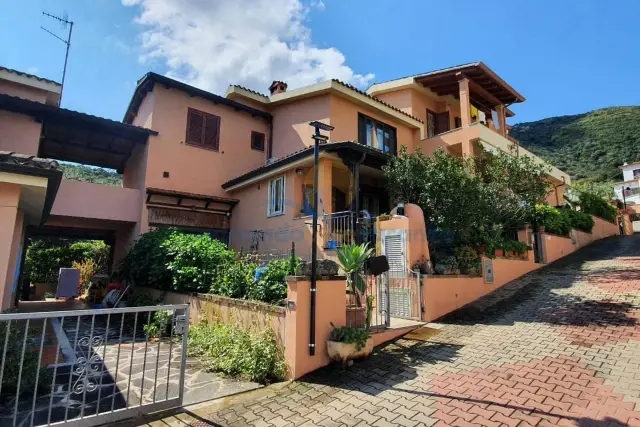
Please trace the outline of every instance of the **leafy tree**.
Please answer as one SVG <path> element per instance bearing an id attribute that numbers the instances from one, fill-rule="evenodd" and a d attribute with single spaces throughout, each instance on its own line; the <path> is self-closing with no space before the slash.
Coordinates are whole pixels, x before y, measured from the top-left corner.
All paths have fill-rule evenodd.
<path id="1" fill-rule="evenodd" d="M 535 204 L 545 199 L 550 184 L 546 178 L 547 170 L 527 156 L 516 156 L 501 152 L 495 153 L 485 153 L 473 159 L 452 156 L 442 150 L 437 150 L 432 157 L 427 157 L 419 150 L 409 155 L 403 146 L 398 157 L 393 159 L 383 168 L 387 178 L 387 186 L 391 199 L 418 204 L 423 210 L 427 223 L 432 227 L 451 233 L 456 244 L 477 244 L 496 239 L 501 235 L 505 227 L 513 227 L 533 219 Z"/>

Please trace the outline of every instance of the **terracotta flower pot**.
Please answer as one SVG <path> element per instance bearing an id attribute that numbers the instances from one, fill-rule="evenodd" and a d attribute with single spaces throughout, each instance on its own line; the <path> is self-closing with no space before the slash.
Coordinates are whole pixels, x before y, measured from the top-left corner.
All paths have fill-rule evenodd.
<path id="1" fill-rule="evenodd" d="M 365 357 L 371 354 L 373 350 L 373 338 L 368 338 L 365 345 L 362 349 L 358 350 L 356 344 L 332 341 L 330 340 L 327 341 L 327 350 L 329 357 L 333 360 L 344 364 L 349 360 Z"/>
<path id="2" fill-rule="evenodd" d="M 504 250 L 502 249 L 495 249 L 495 256 L 498 257 L 503 257 L 504 255 Z"/>

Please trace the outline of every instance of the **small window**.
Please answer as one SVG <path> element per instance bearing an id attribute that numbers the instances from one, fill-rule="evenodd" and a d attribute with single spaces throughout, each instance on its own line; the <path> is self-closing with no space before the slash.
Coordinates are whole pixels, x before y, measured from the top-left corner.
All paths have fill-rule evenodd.
<path id="1" fill-rule="evenodd" d="M 431 138 L 441 133 L 449 131 L 449 112 L 447 111 L 439 113 L 436 113 L 428 109 L 427 110 L 426 114 L 427 120 L 427 138 Z"/>
<path id="2" fill-rule="evenodd" d="M 636 178 L 640 176 L 640 169 L 637 169 L 633 170 L 633 177 Z"/>
<path id="3" fill-rule="evenodd" d="M 462 122 L 460 117 L 454 117 L 454 128 L 461 128 L 462 126 Z"/>
<path id="4" fill-rule="evenodd" d="M 259 132 L 253 131 L 252 130 L 251 139 L 251 149 L 264 152 L 265 148 L 265 134 Z"/>
<path id="5" fill-rule="evenodd" d="M 285 181 L 284 176 L 274 179 L 269 182 L 268 195 L 268 206 L 267 215 L 270 216 L 284 215 L 285 189 Z"/>
<path id="6" fill-rule="evenodd" d="M 188 111 L 186 137 L 186 144 L 208 149 L 218 151 L 219 147 L 220 117 L 197 110 L 189 108 Z"/>

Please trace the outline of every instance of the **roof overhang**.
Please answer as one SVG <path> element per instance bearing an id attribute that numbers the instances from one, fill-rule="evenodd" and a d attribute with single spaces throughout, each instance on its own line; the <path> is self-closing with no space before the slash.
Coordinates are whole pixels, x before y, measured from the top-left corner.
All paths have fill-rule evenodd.
<path id="1" fill-rule="evenodd" d="M 42 78 L 34 75 L 11 69 L 0 66 L 0 80 L 3 80 L 41 90 L 47 93 L 46 98 L 47 104 L 54 105 L 58 105 L 62 89 L 61 84 L 51 80 Z"/>
<path id="2" fill-rule="evenodd" d="M 422 128 L 423 124 L 421 120 L 348 84 L 335 79 L 325 81 L 280 93 L 267 97 L 242 87 L 233 85 L 229 86 L 225 96 L 230 99 L 237 100 L 245 99 L 262 104 L 268 107 L 274 107 L 326 94 L 334 94 L 362 106 L 376 110 L 381 113 L 412 128 Z"/>
<path id="3" fill-rule="evenodd" d="M 233 191 L 264 180 L 300 166 L 308 164 L 313 158 L 314 147 L 311 146 L 280 159 L 235 178 L 222 184 L 222 188 L 228 191 Z M 319 145 L 320 157 L 336 157 L 341 159 L 346 163 L 361 160 L 363 165 L 379 169 L 390 160 L 392 156 L 381 151 L 358 143 L 354 141 L 345 141 L 343 142 L 330 142 Z"/>
<path id="4" fill-rule="evenodd" d="M 146 201 L 147 205 L 151 205 L 163 207 L 177 208 L 229 215 L 239 200 L 235 199 L 178 191 L 153 188 L 147 188 L 146 191 L 147 196 Z"/>
<path id="5" fill-rule="evenodd" d="M 514 89 L 482 62 L 476 62 L 421 74 L 372 85 L 366 92 L 371 95 L 376 95 L 401 89 L 413 87 L 420 87 L 428 89 L 438 96 L 452 96 L 459 99 L 459 79 L 467 77 L 470 82 L 471 97 L 477 106 L 486 109 L 491 108 L 499 104 L 506 105 L 525 101 L 524 97 Z M 512 111 L 507 111 L 508 116 L 514 115 Z"/>
<path id="6" fill-rule="evenodd" d="M 0 109 L 30 116 L 42 123 L 41 139 L 38 155 L 40 157 L 80 163 L 103 167 L 118 170 L 121 174 L 129 157 L 137 144 L 146 144 L 149 135 L 158 135 L 156 131 L 138 127 L 58 107 L 7 95 L 0 94 Z"/>
<path id="7" fill-rule="evenodd" d="M 220 96 L 156 73 L 149 72 L 139 80 L 126 111 L 123 122 L 128 123 L 132 123 L 142 102 L 148 93 L 152 91 L 155 85 L 159 84 L 166 88 L 182 91 L 192 96 L 200 97 L 217 104 L 225 105 L 238 111 L 242 111 L 256 117 L 262 118 L 271 121 L 271 114 L 251 107 L 231 99 Z"/>
<path id="8" fill-rule="evenodd" d="M 49 215 L 62 178 L 62 171 L 58 169 L 57 162 L 44 159 L 40 159 L 29 156 L 16 155 L 8 152 L 0 152 L 0 182 L 19 185 L 20 189 L 19 209 L 24 213 L 27 224 L 43 224 Z"/>

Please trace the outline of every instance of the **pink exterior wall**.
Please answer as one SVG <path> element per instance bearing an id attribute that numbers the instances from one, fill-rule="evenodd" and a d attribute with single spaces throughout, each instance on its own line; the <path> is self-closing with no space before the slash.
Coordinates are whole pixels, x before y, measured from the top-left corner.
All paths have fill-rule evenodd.
<path id="1" fill-rule="evenodd" d="M 233 211 L 231 219 L 230 247 L 238 251 L 242 249 L 246 252 L 251 246 L 253 235 L 252 230 L 262 230 L 264 234 L 264 241 L 259 242 L 259 250 L 270 249 L 287 250 L 291 248 L 291 241 L 295 242 L 296 248 L 296 254 L 304 259 L 310 259 L 312 236 L 310 218 L 298 218 L 300 206 L 295 201 L 302 189 L 300 181 L 294 170 L 292 169 L 282 174 L 272 177 L 230 193 L 230 196 L 240 200 Z M 285 206 L 283 215 L 267 217 L 267 209 L 269 180 L 285 175 Z"/>
<path id="2" fill-rule="evenodd" d="M 314 144 L 312 138 L 314 130 L 308 123 L 314 120 L 320 121 L 327 124 L 331 124 L 329 95 L 322 95 L 275 107 L 272 109 L 274 138 L 273 143 L 273 158 L 279 158 Z M 334 141 L 338 140 L 333 132 L 329 134 L 330 140 Z"/>
<path id="3" fill-rule="evenodd" d="M 594 228 L 592 229 L 592 233 L 594 236 L 594 240 L 598 240 L 604 238 L 612 236 L 619 235 L 619 229 L 618 225 L 605 220 L 595 216 L 591 216 L 594 220 Z"/>
<path id="4" fill-rule="evenodd" d="M 30 155 L 37 155 L 40 141 L 40 137 L 42 125 L 29 116 L 13 113 L 6 111 L 0 111 L 0 151 L 7 151 Z"/>
<path id="5" fill-rule="evenodd" d="M 148 154 L 145 186 L 222 197 L 229 196 L 221 187 L 222 183 L 264 165 L 266 158 L 266 147 L 264 152 L 252 150 L 250 146 L 252 130 L 264 133 L 268 137 L 269 126 L 265 120 L 252 117 L 251 115 L 220 104 L 215 104 L 202 98 L 190 96 L 184 92 L 168 89 L 156 84 L 153 91 L 155 97 L 152 118 L 153 129 L 159 132 L 158 136 L 150 137 L 148 144 Z M 189 107 L 221 117 L 219 151 L 203 149 L 185 144 L 187 113 Z M 170 172 L 170 178 L 163 178 L 163 171 Z"/>
<path id="6" fill-rule="evenodd" d="M 140 218 L 140 205 L 141 195 L 139 190 L 135 189 L 110 186 L 77 181 L 63 179 L 61 183 L 51 211 L 51 215 L 81 218 L 87 218 L 131 222 L 137 222 Z"/>
<path id="7" fill-rule="evenodd" d="M 335 127 L 330 136 L 332 141 L 340 141 L 351 140 L 358 141 L 359 137 L 358 132 L 358 113 L 362 113 L 366 115 L 396 128 L 398 149 L 401 145 L 405 145 L 411 153 L 419 140 L 420 130 L 412 128 L 394 119 L 384 115 L 370 108 L 358 105 L 348 100 L 341 97 L 332 95 L 330 99 L 331 117 L 331 125 Z"/>
<path id="8" fill-rule="evenodd" d="M 518 278 L 542 266 L 533 262 L 531 258 L 525 261 L 500 258 L 492 259 L 494 274 L 494 283 L 485 283 L 484 277 L 454 276 L 424 276 L 422 289 L 422 302 L 424 309 L 422 321 L 432 321 L 464 306 Z"/>
<path id="9" fill-rule="evenodd" d="M 423 121 L 426 126 L 427 120 L 427 109 L 437 113 L 447 111 L 449 111 L 450 129 L 454 129 L 455 125 L 454 117 L 461 117 L 459 102 L 453 102 L 453 100 L 449 99 L 428 96 L 428 95 L 412 88 L 406 88 L 399 90 L 376 95 L 377 98 L 402 110 Z"/>
<path id="10" fill-rule="evenodd" d="M 295 379 L 330 363 L 326 347 L 326 342 L 332 329 L 331 322 L 337 327 L 346 325 L 346 302 L 345 298 L 346 284 L 345 279 L 329 281 L 321 280 L 316 282 L 316 319 L 315 356 L 309 356 L 310 302 L 310 281 L 302 278 L 289 278 L 287 300 L 293 302 L 294 308 L 287 307 L 286 320 L 286 336 L 285 357 L 289 366 L 289 379 Z"/>
<path id="11" fill-rule="evenodd" d="M 0 93 L 42 103 L 46 103 L 47 91 L 43 90 L 17 83 L 7 81 L 3 80 L 0 80 Z"/>
<path id="12" fill-rule="evenodd" d="M 12 300 L 13 280 L 15 273 L 16 259 L 23 227 L 22 228 L 23 217 L 18 208 L 20 197 L 20 185 L 4 183 L 0 183 L 0 243 L 0 283 L 0 311 L 10 307 Z"/>
<path id="13" fill-rule="evenodd" d="M 544 245 L 543 249 L 544 259 L 546 263 L 550 263 L 570 254 L 587 245 L 595 241 L 608 237 L 618 235 L 619 231 L 618 225 L 597 217 L 593 216 L 594 222 L 594 226 L 591 233 L 587 233 L 577 230 L 571 230 L 571 234 L 574 236 L 575 242 L 569 237 L 562 237 L 547 233 L 543 233 L 543 239 Z"/>

